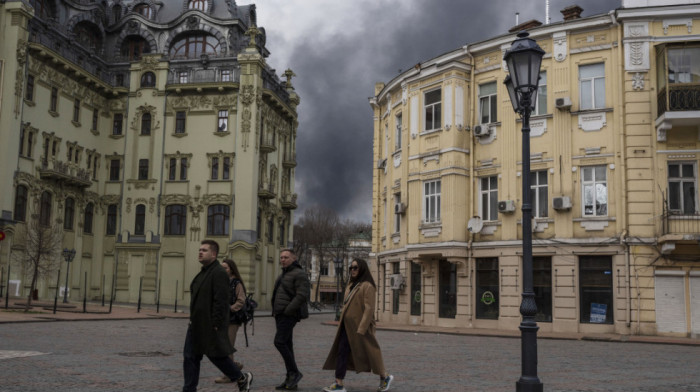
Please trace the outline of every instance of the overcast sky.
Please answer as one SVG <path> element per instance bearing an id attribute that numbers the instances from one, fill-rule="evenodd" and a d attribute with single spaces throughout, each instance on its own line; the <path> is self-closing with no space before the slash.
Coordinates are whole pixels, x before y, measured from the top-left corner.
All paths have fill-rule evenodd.
<path id="1" fill-rule="evenodd" d="M 302 101 L 298 108 L 296 191 L 299 196 L 295 217 L 303 215 L 304 209 L 316 203 L 336 210 L 341 217 L 371 223 L 373 115 L 368 98 L 373 95 L 375 82 L 388 82 L 404 70 L 469 43 L 473 43 L 506 33 L 516 22 L 515 12 L 520 12 L 519 23 L 534 19 L 545 21 L 546 0 L 253 0 L 238 0 L 237 5 L 256 3 L 258 25 L 266 29 L 267 47 L 271 53 L 267 63 L 281 75 L 289 67 L 298 75 L 292 82 Z M 620 0 L 550 0 L 550 21 L 562 21 L 561 9 L 577 3 L 583 10 L 582 17 L 606 13 L 620 5 Z"/>

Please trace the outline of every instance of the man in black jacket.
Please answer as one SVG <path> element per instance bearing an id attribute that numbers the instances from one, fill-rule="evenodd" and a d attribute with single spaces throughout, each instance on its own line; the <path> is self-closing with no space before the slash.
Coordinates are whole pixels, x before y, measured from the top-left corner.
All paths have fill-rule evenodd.
<path id="1" fill-rule="evenodd" d="M 233 348 L 229 342 L 227 329 L 229 317 L 229 298 L 230 292 L 228 275 L 225 270 L 217 260 L 219 246 L 214 240 L 203 240 L 199 249 L 199 261 L 202 265 L 201 271 L 196 275 L 191 284 L 190 317 L 183 354 L 184 387 L 182 392 L 196 392 L 199 379 L 201 361 L 204 355 L 223 373 L 233 381 L 237 382 L 240 391 L 249 391 L 253 376 L 250 372 L 242 373 L 230 358 Z"/>
<path id="2" fill-rule="evenodd" d="M 272 299 L 272 307 L 276 325 L 276 334 L 274 340 L 274 345 L 280 353 L 284 361 L 287 373 L 284 382 L 277 386 L 276 390 L 295 390 L 303 375 L 299 370 L 296 363 L 293 350 L 293 328 L 300 319 L 300 308 L 307 305 L 310 283 L 307 275 L 298 262 L 294 251 L 290 249 L 283 249 L 280 254 L 280 263 L 282 267 L 282 272 L 275 283 Z"/>

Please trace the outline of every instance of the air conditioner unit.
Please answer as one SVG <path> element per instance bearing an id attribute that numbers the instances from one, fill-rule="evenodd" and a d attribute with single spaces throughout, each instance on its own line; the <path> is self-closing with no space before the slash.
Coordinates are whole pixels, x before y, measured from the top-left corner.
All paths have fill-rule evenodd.
<path id="1" fill-rule="evenodd" d="M 572 103 L 569 97 L 564 97 L 562 98 L 557 98 L 555 101 L 555 105 L 557 109 L 562 110 L 568 110 L 572 107 Z"/>
<path id="2" fill-rule="evenodd" d="M 568 210 L 572 208 L 571 199 L 567 196 L 564 196 L 560 197 L 554 197 L 552 203 L 553 201 L 553 208 L 556 210 Z"/>
<path id="3" fill-rule="evenodd" d="M 403 215 L 404 214 L 406 209 L 406 205 L 403 203 L 396 203 L 395 206 L 395 214 Z"/>
<path id="4" fill-rule="evenodd" d="M 404 277 L 400 274 L 392 274 L 390 277 L 390 285 L 392 290 L 400 290 L 403 288 L 404 284 Z"/>
<path id="5" fill-rule="evenodd" d="M 489 126 L 484 124 L 481 124 L 474 127 L 474 136 L 477 137 L 485 137 L 490 135 L 491 134 L 491 130 Z"/>
<path id="6" fill-rule="evenodd" d="M 498 211 L 502 213 L 510 213 L 515 211 L 515 202 L 512 200 L 503 200 L 498 202 Z"/>

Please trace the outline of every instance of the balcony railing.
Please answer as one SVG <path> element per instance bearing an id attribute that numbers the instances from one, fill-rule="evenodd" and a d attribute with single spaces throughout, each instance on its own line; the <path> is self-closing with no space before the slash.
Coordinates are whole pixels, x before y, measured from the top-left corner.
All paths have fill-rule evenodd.
<path id="1" fill-rule="evenodd" d="M 665 235 L 672 234 L 689 235 L 700 236 L 700 213 L 695 212 L 693 213 L 686 213 L 679 211 L 670 210 L 668 207 L 668 203 L 667 199 L 664 203 L 663 223 L 662 234 Z"/>
<path id="2" fill-rule="evenodd" d="M 79 187 L 88 187 L 92 185 L 92 182 L 90 178 L 90 171 L 78 167 L 74 164 L 68 162 L 64 162 L 53 159 L 50 160 L 42 159 L 39 171 L 40 177 L 43 179 L 51 179 L 71 185 Z"/>
<path id="3" fill-rule="evenodd" d="M 290 167 L 288 168 L 294 167 L 297 165 L 296 158 L 296 153 L 285 153 L 283 158 L 283 162 L 282 163 L 284 167 Z"/>
<path id="4" fill-rule="evenodd" d="M 290 192 L 286 191 L 282 194 L 281 200 L 280 198 L 282 208 L 285 209 L 296 209 L 297 207 L 297 195 L 296 193 L 292 194 Z"/>
<path id="5" fill-rule="evenodd" d="M 669 84 L 660 90 L 657 96 L 658 110 L 658 117 L 669 111 L 700 111 L 700 84 Z"/>
<path id="6" fill-rule="evenodd" d="M 260 152 L 265 153 L 267 153 L 272 152 L 276 150 L 275 141 L 273 136 L 267 136 L 262 138 L 260 146 Z"/>

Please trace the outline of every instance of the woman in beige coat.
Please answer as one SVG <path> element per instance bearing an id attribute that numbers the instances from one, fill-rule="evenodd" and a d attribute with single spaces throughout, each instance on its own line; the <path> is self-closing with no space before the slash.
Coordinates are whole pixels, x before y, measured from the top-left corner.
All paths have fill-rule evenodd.
<path id="1" fill-rule="evenodd" d="M 350 280 L 345 290 L 343 305 L 338 327 L 334 342 L 323 368 L 327 370 L 335 370 L 335 382 L 323 390 L 327 392 L 346 392 L 343 383 L 347 370 L 352 370 L 358 372 L 371 372 L 380 376 L 379 392 L 388 391 L 394 377 L 387 372 L 385 368 L 380 348 L 375 336 L 374 304 L 376 299 L 376 286 L 370 272 L 366 261 L 361 259 L 354 259 L 350 266 Z"/>

